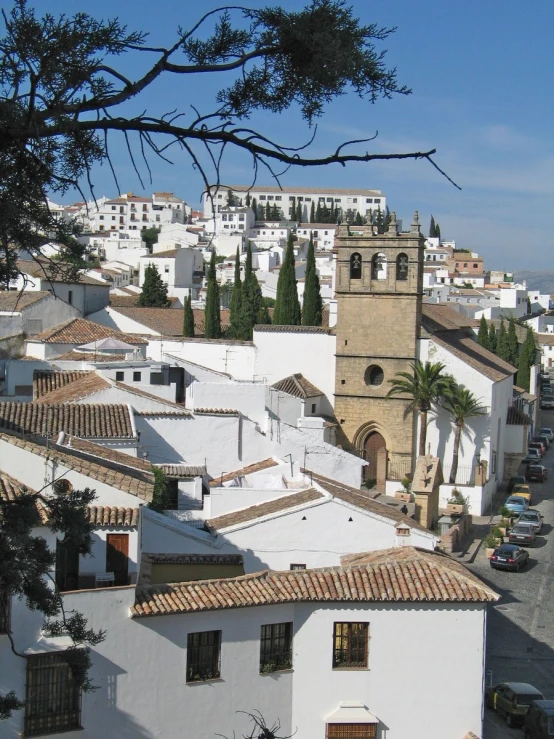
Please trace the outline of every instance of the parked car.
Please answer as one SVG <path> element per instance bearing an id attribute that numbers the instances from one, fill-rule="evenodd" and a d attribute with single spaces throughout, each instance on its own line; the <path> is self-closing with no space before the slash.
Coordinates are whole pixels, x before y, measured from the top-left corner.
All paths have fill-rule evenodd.
<path id="1" fill-rule="evenodd" d="M 554 396 L 552 397 L 544 397 L 544 395 L 541 399 L 541 409 L 550 410 L 554 409 Z"/>
<path id="2" fill-rule="evenodd" d="M 549 440 L 551 443 L 554 439 L 554 433 L 551 427 L 544 427 L 539 430 L 539 434 L 542 435 L 546 436 Z"/>
<path id="3" fill-rule="evenodd" d="M 545 444 L 544 446 L 543 442 L 537 441 L 530 441 L 532 442 L 528 442 L 528 449 L 529 449 L 533 448 L 538 449 L 541 454 L 541 457 L 545 455 L 547 450 Z"/>
<path id="4" fill-rule="evenodd" d="M 529 507 L 531 504 L 531 500 L 532 494 L 529 485 L 525 484 L 518 484 L 514 486 L 512 492 L 512 496 L 521 497 L 525 498 Z"/>
<path id="5" fill-rule="evenodd" d="M 511 512 L 519 514 L 524 512 L 529 508 L 529 504 L 526 498 L 519 496 L 512 495 L 506 499 L 504 506 Z"/>
<path id="6" fill-rule="evenodd" d="M 526 456 L 524 460 L 525 463 L 539 463 L 542 459 L 541 452 L 537 449 L 529 448 Z"/>
<path id="7" fill-rule="evenodd" d="M 523 523 L 516 523 L 509 532 L 508 537 L 510 544 L 518 544 L 521 546 L 533 546 L 536 539 L 536 535 L 531 524 Z"/>
<path id="8" fill-rule="evenodd" d="M 532 441 L 535 442 L 539 442 L 539 441 L 545 444 L 546 448 L 548 449 L 550 445 L 550 441 L 547 437 L 543 435 L 537 434 L 537 435 L 533 437 Z"/>
<path id="9" fill-rule="evenodd" d="M 529 464 L 526 471 L 526 480 L 531 481 L 544 482 L 548 477 L 548 469 L 542 465 L 537 465 Z"/>
<path id="10" fill-rule="evenodd" d="M 523 484 L 527 483 L 525 477 L 520 475 L 521 476 L 515 476 L 511 478 L 510 479 L 507 485 L 507 494 L 511 494 L 513 487 L 517 484 Z"/>
<path id="11" fill-rule="evenodd" d="M 524 718 L 524 739 L 551 739 L 554 735 L 554 700 L 534 700 L 531 704 L 527 713 Z"/>
<path id="12" fill-rule="evenodd" d="M 533 686 L 527 683 L 511 682 L 507 682 L 487 689 L 486 700 L 486 705 L 496 711 L 500 714 L 505 716 L 508 726 L 522 725 L 532 702 L 538 700 L 543 700 L 544 696 Z"/>
<path id="13" fill-rule="evenodd" d="M 495 548 L 491 556 L 489 562 L 492 569 L 503 569 L 517 572 L 529 562 L 529 553 L 515 544 L 506 543 L 508 544 L 502 544 Z"/>
<path id="14" fill-rule="evenodd" d="M 522 523 L 528 524 L 532 526 L 536 534 L 540 533 L 542 529 L 543 520 L 543 516 L 537 510 L 533 509 L 528 509 L 528 510 L 520 514 L 515 524 Z"/>

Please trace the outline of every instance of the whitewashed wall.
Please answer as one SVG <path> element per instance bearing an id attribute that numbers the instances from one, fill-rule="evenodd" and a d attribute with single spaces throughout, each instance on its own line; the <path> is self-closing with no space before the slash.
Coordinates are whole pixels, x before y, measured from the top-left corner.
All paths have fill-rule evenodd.
<path id="1" fill-rule="evenodd" d="M 251 342 L 243 342 L 197 339 L 188 339 L 172 340 L 151 338 L 148 344 L 148 357 L 161 362 L 165 355 L 172 355 L 172 360 L 179 359 L 188 360 L 193 363 L 229 375 L 238 380 L 257 380 L 264 379 L 255 375 L 255 360 L 256 350 Z"/>
<path id="2" fill-rule="evenodd" d="M 5 367 L 5 391 L 4 395 L 10 396 L 14 396 L 16 386 L 26 386 L 31 388 L 31 396 L 32 394 L 33 374 L 35 370 L 50 370 L 51 366 L 49 363 L 41 360 L 3 360 Z M 13 398 L 5 398 L 5 400 L 13 400 Z"/>
<path id="3" fill-rule="evenodd" d="M 238 410 L 245 416 L 259 425 L 263 431 L 266 425 L 266 415 L 265 398 L 266 388 L 265 384 L 244 382 L 240 383 L 231 381 L 225 384 L 218 382 L 193 382 L 187 389 L 187 408 L 217 408 Z"/>

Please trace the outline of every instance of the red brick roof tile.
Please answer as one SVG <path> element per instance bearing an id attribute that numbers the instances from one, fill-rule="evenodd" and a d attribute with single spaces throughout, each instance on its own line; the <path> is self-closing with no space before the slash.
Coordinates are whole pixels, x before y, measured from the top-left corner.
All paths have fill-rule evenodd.
<path id="1" fill-rule="evenodd" d="M 125 334 L 97 323 L 80 318 L 76 318 L 65 323 L 45 331 L 37 336 L 32 337 L 32 342 L 72 344 L 81 345 L 106 338 L 116 338 L 126 343 L 137 345 L 146 345 L 148 341 L 134 334 L 132 335 Z"/>
<path id="2" fill-rule="evenodd" d="M 100 375 L 93 371 L 53 371 L 35 370 L 33 377 L 33 397 L 35 402 L 52 404 L 59 403 L 75 402 L 106 388 L 110 387 L 110 383 Z"/>
<path id="3" fill-rule="evenodd" d="M 51 437 L 63 432 L 75 436 L 87 438 L 131 439 L 136 437 L 131 418 L 129 406 L 121 404 L 79 404 L 7 402 L 0 402 L 0 428 L 10 431 L 47 437 Z"/>

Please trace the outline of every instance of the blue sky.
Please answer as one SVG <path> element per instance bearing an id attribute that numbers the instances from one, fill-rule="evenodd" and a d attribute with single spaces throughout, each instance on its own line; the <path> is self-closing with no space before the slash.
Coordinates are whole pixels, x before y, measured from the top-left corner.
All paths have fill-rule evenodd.
<path id="1" fill-rule="evenodd" d="M 291 170 L 283 179 L 283 185 L 378 188 L 385 191 L 389 204 L 406 223 L 417 208 L 426 230 L 431 212 L 440 224 L 443 237 L 482 253 L 488 267 L 499 269 L 552 269 L 553 234 L 551 219 L 554 191 L 554 54 L 553 49 L 554 1 L 534 0 L 525 4 L 511 0 L 465 0 L 459 4 L 442 0 L 390 0 L 380 3 L 356 0 L 351 3 L 361 21 L 399 28 L 380 48 L 388 48 L 387 65 L 397 67 L 399 81 L 413 89 L 413 95 L 371 105 L 351 96 L 344 96 L 327 107 L 311 152 L 316 155 L 333 151 L 344 139 L 368 137 L 378 131 L 378 138 L 368 146 L 381 153 L 437 148 L 436 161 L 463 189 L 459 192 L 425 162 L 383 162 L 337 167 Z M 84 11 L 101 18 L 117 16 L 131 28 L 149 30 L 151 45 L 170 44 L 178 24 L 188 28 L 202 12 L 220 6 L 208 0 L 200 4 L 165 0 L 118 3 L 97 0 L 91 7 L 71 0 L 29 0 L 39 14 Z M 136 109 L 147 107 L 152 114 L 178 108 L 189 114 L 191 103 L 208 112 L 219 80 L 204 78 L 197 80 L 174 77 L 155 87 Z M 203 183 L 184 155 L 176 151 L 172 167 L 151 157 L 152 185 L 145 181 L 144 191 L 170 190 L 194 205 L 199 203 Z M 310 134 L 295 109 L 277 117 L 265 115 L 251 121 L 268 134 L 291 146 L 305 142 Z M 121 190 L 142 193 L 143 189 L 120 142 L 115 141 L 112 151 Z M 229 152 L 223 168 L 222 182 L 249 182 L 252 177 L 251 162 L 242 154 Z M 114 195 L 118 189 L 105 165 L 94 172 L 96 195 Z M 135 63 L 130 57 L 121 61 L 127 72 L 133 71 Z M 288 9 L 299 9 L 301 3 L 285 0 L 281 4 Z M 261 172 L 257 183 L 271 184 L 270 177 Z M 243 5 L 257 7 L 251 0 Z"/>

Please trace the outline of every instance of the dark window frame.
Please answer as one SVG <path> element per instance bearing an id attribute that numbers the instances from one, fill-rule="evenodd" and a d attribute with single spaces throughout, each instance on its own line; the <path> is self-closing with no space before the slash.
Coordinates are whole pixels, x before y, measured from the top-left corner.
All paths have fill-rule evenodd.
<path id="1" fill-rule="evenodd" d="M 397 255 L 396 264 L 396 281 L 407 281 L 408 279 L 409 258 L 406 253 L 401 253 Z"/>
<path id="2" fill-rule="evenodd" d="M 260 673 L 265 674 L 283 670 L 292 669 L 292 622 L 283 622 L 279 623 L 261 625 L 260 646 Z"/>
<path id="3" fill-rule="evenodd" d="M 302 563 L 291 563 L 290 566 L 290 571 L 303 570 L 307 569 L 306 568 L 306 564 Z"/>
<path id="4" fill-rule="evenodd" d="M 123 382 L 124 380 L 125 375 L 124 371 L 116 371 L 116 378 L 115 378 L 117 382 Z"/>
<path id="5" fill-rule="evenodd" d="M 354 252 L 350 258 L 350 279 L 361 279 L 362 275 L 362 258 L 360 253 Z"/>
<path id="6" fill-rule="evenodd" d="M 219 679 L 221 674 L 221 630 L 211 630 L 213 631 L 191 632 L 187 636 L 186 679 L 187 683 L 203 682 L 212 680 Z"/>
<path id="7" fill-rule="evenodd" d="M 333 656 L 332 665 L 333 669 L 368 669 L 369 622 L 334 622 L 333 629 Z"/>
<path id="8" fill-rule="evenodd" d="M 81 729 L 81 709 L 82 691 L 73 678 L 70 665 L 64 658 L 63 652 L 50 652 L 27 657 L 25 714 L 24 721 L 24 736 L 41 736 L 47 734 L 60 733 Z"/>
<path id="9" fill-rule="evenodd" d="M 142 380 L 142 375 L 141 371 L 134 371 L 133 374 L 133 382 L 141 382 Z"/>

